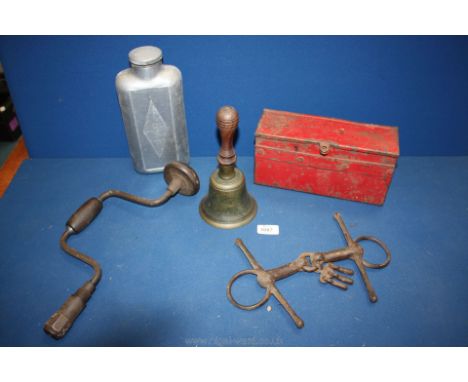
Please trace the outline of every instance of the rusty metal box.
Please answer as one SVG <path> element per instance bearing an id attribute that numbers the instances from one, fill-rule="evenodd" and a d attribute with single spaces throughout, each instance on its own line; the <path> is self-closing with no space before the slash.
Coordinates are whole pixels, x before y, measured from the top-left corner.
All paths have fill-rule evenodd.
<path id="1" fill-rule="evenodd" d="M 386 126 L 376 125 L 288 112 L 265 109 L 256 130 L 255 155 L 255 183 L 260 184 L 379 205 L 383 204 L 393 175 L 399 154 L 398 128 Z"/>

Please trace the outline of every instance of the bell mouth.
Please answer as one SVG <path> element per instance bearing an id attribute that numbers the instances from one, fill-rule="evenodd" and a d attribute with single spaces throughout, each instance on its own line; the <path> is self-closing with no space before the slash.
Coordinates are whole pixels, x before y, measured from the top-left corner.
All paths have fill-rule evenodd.
<path id="1" fill-rule="evenodd" d="M 234 168 L 234 177 L 230 179 L 224 179 L 219 176 L 219 169 L 215 170 L 211 176 L 210 181 L 208 194 L 202 200 L 199 207 L 199 212 L 203 220 L 210 225 L 217 228 L 226 229 L 238 228 L 251 222 L 256 215 L 257 209 L 257 205 L 255 199 L 247 192 L 244 174 L 239 169 Z"/>
<path id="2" fill-rule="evenodd" d="M 233 218 L 229 221 L 225 219 L 221 219 L 208 215 L 204 207 L 205 203 L 209 196 L 207 194 L 202 200 L 199 207 L 199 211 L 200 215 L 205 222 L 210 225 L 216 228 L 225 229 L 232 229 L 240 227 L 246 225 L 252 221 L 255 217 L 257 212 L 257 204 L 255 200 L 249 195 L 251 202 L 251 207 L 245 215 L 238 216 L 237 218 Z"/>

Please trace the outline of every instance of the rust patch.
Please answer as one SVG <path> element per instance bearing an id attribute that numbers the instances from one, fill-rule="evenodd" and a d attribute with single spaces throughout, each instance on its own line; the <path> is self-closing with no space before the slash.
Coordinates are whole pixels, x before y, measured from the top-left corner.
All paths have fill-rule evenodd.
<path id="1" fill-rule="evenodd" d="M 345 162 L 340 162 L 339 164 L 338 162 L 337 169 L 339 171 L 343 171 L 348 169 L 349 168 L 349 164 Z"/>

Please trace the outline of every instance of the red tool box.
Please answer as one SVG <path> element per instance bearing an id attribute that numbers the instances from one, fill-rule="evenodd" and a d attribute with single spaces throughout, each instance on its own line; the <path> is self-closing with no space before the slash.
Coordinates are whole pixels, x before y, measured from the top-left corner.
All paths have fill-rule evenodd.
<path id="1" fill-rule="evenodd" d="M 256 130 L 255 157 L 255 183 L 260 184 L 379 205 L 383 204 L 393 175 L 399 154 L 398 128 L 354 122 L 330 118 L 265 109 Z"/>

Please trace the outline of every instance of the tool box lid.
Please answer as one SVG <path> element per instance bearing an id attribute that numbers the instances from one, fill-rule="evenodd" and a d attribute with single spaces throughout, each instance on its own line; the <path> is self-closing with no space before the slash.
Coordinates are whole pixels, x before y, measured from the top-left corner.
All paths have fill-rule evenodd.
<path id="1" fill-rule="evenodd" d="M 275 140 L 320 144 L 326 142 L 333 146 L 347 150 L 378 154 L 395 157 L 399 157 L 399 149 L 398 128 L 394 127 L 354 122 L 332 118 L 265 109 L 258 125 L 255 136 Z"/>

